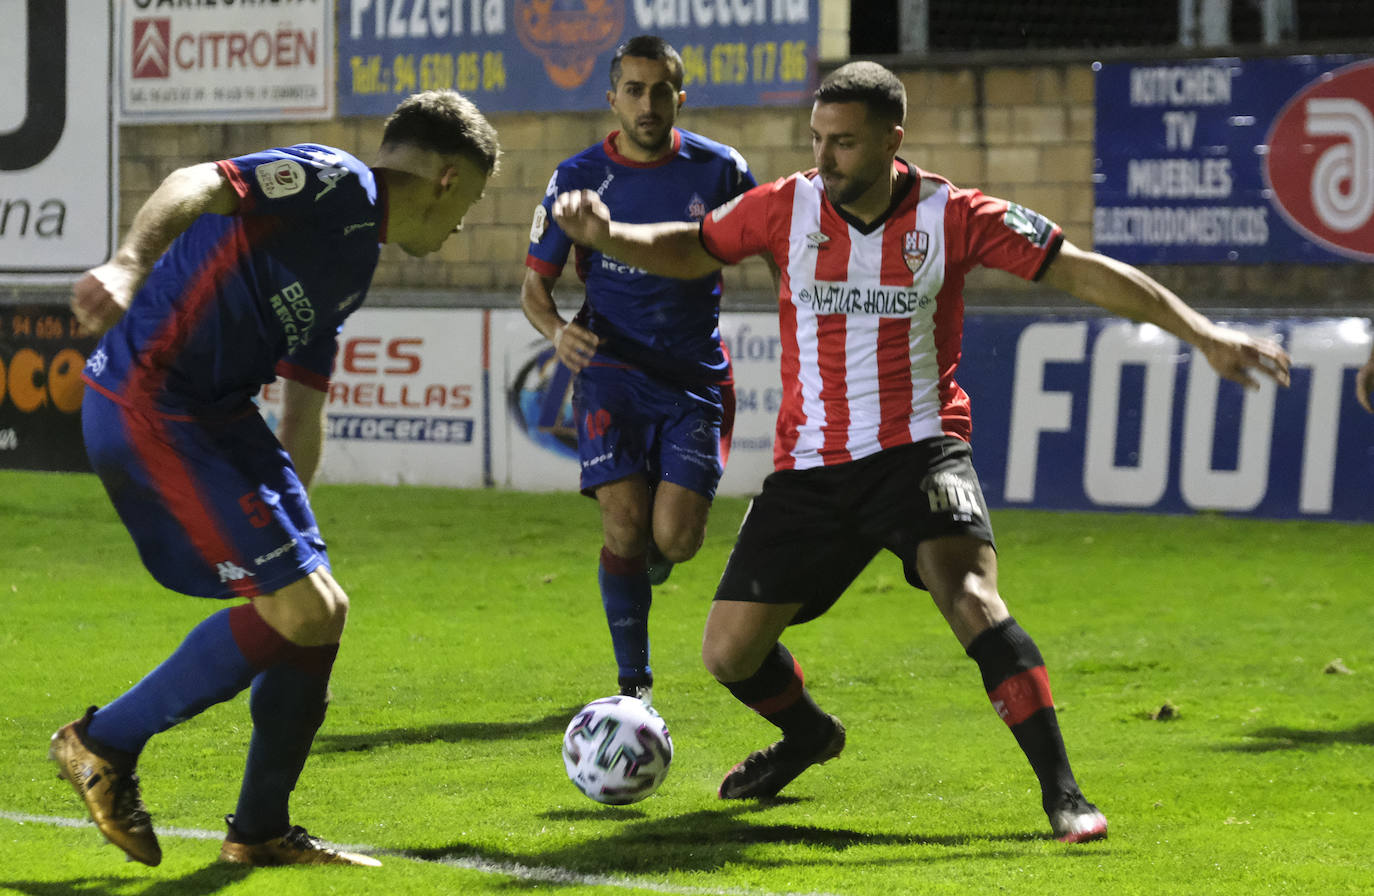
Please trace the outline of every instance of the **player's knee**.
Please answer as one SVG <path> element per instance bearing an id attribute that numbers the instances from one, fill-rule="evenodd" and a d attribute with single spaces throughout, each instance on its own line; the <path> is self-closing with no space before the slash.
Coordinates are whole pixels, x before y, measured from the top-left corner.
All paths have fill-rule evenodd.
<path id="1" fill-rule="evenodd" d="M 254 602 L 260 614 L 275 629 L 293 643 L 309 645 L 336 642 L 342 633 L 347 618 L 349 603 L 347 595 L 329 575 L 313 575 Z"/>
<path id="2" fill-rule="evenodd" d="M 744 653 L 735 649 L 733 645 L 708 638 L 703 641 L 702 650 L 703 663 L 708 672 L 719 682 L 725 683 L 739 681 L 749 678 L 758 668 L 759 663 Z"/>
<path id="3" fill-rule="evenodd" d="M 673 563 L 682 563 L 694 557 L 704 543 L 704 530 L 692 527 L 678 527 L 663 533 L 655 532 L 655 544 L 666 559 Z"/>

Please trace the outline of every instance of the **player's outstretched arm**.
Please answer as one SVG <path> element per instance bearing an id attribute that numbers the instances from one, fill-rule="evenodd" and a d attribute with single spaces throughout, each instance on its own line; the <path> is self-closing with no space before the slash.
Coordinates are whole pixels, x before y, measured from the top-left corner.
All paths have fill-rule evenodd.
<path id="1" fill-rule="evenodd" d="M 688 222 L 666 222 L 650 224 L 629 224 L 613 221 L 606 206 L 593 190 L 580 190 L 560 194 L 554 202 L 553 214 L 560 227 L 573 241 L 613 257 L 619 261 L 661 276 L 689 279 L 705 276 L 721 268 L 723 264 L 702 247 L 698 234 L 699 225 Z"/>
<path id="2" fill-rule="evenodd" d="M 1250 388 L 1258 388 L 1259 382 L 1253 374 L 1258 371 L 1283 386 L 1289 385 L 1290 357 L 1274 340 L 1253 338 L 1241 332 L 1218 325 L 1188 305 L 1172 292 L 1137 268 L 1094 252 L 1084 251 L 1066 240 L 1042 278 L 1041 282 L 1130 319 L 1154 324 L 1186 341 L 1201 351 L 1219 375 Z"/>
<path id="3" fill-rule="evenodd" d="M 1374 350 L 1372 350 L 1369 360 L 1361 367 L 1356 376 L 1355 387 L 1357 400 L 1367 412 L 1374 413 L 1374 402 L 1370 399 L 1374 393 Z"/>
<path id="4" fill-rule="evenodd" d="M 98 335 L 112 327 L 124 313 L 155 262 L 177 236 L 186 230 L 200 215 L 206 213 L 231 214 L 238 209 L 238 196 L 214 163 L 202 163 L 173 171 L 143 204 L 111 261 L 87 271 L 74 285 L 71 306 L 79 324 L 85 332 Z"/>

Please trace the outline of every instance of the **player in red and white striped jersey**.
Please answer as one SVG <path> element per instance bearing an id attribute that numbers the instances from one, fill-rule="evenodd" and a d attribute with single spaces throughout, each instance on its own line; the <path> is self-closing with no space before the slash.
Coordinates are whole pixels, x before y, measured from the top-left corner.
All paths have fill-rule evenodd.
<path id="1" fill-rule="evenodd" d="M 1041 654 L 999 596 L 994 538 L 969 448 L 971 421 L 968 397 L 954 380 L 961 349 L 963 281 L 968 271 L 979 264 L 1042 282 L 1132 319 L 1151 322 L 1196 346 L 1221 376 L 1253 387 L 1258 373 L 1287 385 L 1289 358 L 1278 345 L 1218 326 L 1134 267 L 1076 248 L 1048 219 L 1018 205 L 955 186 L 900 159 L 906 101 L 900 80 L 876 63 L 856 61 L 829 74 L 816 92 L 810 121 L 816 169 L 755 188 L 694 224 L 615 223 L 593 192 L 566 193 L 555 202 L 554 215 L 571 238 L 658 274 L 692 278 L 758 253 L 772 257 L 782 273 L 779 298 L 783 394 L 775 438 L 775 469 L 750 507 L 712 605 L 702 644 L 706 666 L 733 695 L 782 730 L 782 740 L 745 758 L 721 783 L 721 798 L 771 797 L 808 767 L 840 755 L 845 727 L 818 707 L 804 686 L 800 666 L 778 640 L 785 628 L 822 615 L 879 551 L 886 549 L 900 557 L 909 583 L 928 591 L 980 673 L 993 706 L 1011 729 L 1038 778 L 1053 834 L 1069 843 L 1106 837 L 1106 817 L 1082 795 L 1066 755 Z"/>

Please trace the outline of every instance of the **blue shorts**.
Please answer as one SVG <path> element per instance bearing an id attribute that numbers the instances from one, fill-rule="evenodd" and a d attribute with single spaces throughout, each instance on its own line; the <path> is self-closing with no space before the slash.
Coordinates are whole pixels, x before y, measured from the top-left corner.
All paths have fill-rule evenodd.
<path id="1" fill-rule="evenodd" d="M 249 597 L 271 593 L 328 564 L 326 551 L 305 491 L 286 452 L 256 410 L 230 420 L 187 419 L 140 411 L 120 405 L 93 388 L 87 388 L 81 410 L 87 454 L 149 571 L 164 587 L 189 595 L 213 598 Z"/>
<path id="2" fill-rule="evenodd" d="M 723 469 L 723 458 L 728 446 L 729 420 L 722 405 L 723 392 L 728 392 L 726 405 L 733 406 L 731 386 L 674 387 L 635 368 L 595 365 L 584 368 L 574 381 L 573 410 L 577 427 L 581 469 L 580 488 L 588 496 L 598 487 L 641 472 L 653 483 L 667 480 L 713 500 Z"/>

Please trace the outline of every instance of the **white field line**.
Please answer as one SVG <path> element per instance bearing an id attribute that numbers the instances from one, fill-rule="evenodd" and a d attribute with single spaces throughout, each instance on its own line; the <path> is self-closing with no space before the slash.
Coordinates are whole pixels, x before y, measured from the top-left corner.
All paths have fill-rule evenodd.
<path id="1" fill-rule="evenodd" d="M 402 851 L 381 849 L 362 844 L 345 844 L 329 843 L 332 847 L 379 856 L 392 856 L 412 861 L 457 868 L 534 882 L 568 885 L 600 886 L 683 896 L 837 896 L 826 893 L 775 892 L 736 888 L 712 888 L 666 884 L 661 882 L 609 875 L 580 873 L 569 869 L 488 860 L 476 855 L 444 857 L 433 859 L 417 857 Z M 66 828 L 94 828 L 94 824 L 87 819 L 34 815 L 0 810 L 0 820 L 23 824 L 32 824 Z M 158 837 L 200 840 L 223 840 L 223 831 L 158 827 Z"/>

